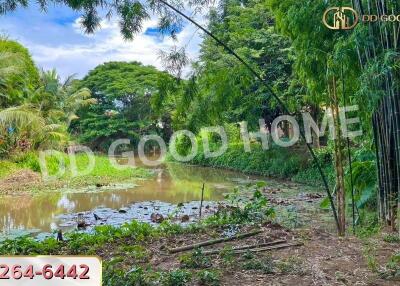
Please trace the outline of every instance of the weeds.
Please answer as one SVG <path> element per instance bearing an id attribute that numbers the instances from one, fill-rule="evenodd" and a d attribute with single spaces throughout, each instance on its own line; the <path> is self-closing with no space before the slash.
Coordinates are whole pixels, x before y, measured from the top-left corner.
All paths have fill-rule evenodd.
<path id="1" fill-rule="evenodd" d="M 149 252 L 142 246 L 138 245 L 134 245 L 132 246 L 128 245 L 124 245 L 120 247 L 121 254 L 122 253 L 132 258 L 137 262 L 146 262 L 149 260 L 150 256 Z"/>
<path id="2" fill-rule="evenodd" d="M 302 225 L 301 220 L 298 209 L 294 206 L 289 206 L 284 208 L 279 212 L 279 216 L 277 219 L 278 223 L 287 228 L 292 229 L 300 227 Z"/>
<path id="3" fill-rule="evenodd" d="M 204 255 L 202 249 L 200 248 L 190 253 L 184 254 L 179 257 L 179 260 L 182 268 L 199 269 L 212 267 L 211 259 L 208 256 Z"/>
<path id="4" fill-rule="evenodd" d="M 226 196 L 227 201 L 235 207 L 229 207 L 221 210 L 215 215 L 205 220 L 209 224 L 226 225 L 233 224 L 241 224 L 245 223 L 254 224 L 260 223 L 275 216 L 275 212 L 274 208 L 270 207 L 266 198 L 261 192 L 262 186 L 259 182 L 258 184 L 245 187 L 238 187 L 230 194 Z M 249 191 L 253 195 L 250 199 L 241 194 Z"/>
<path id="5" fill-rule="evenodd" d="M 376 258 L 376 248 L 370 243 L 366 243 L 363 248 L 363 254 L 367 262 L 368 267 L 371 271 L 376 272 L 378 271 L 379 264 Z"/>
<path id="6" fill-rule="evenodd" d="M 242 268 L 245 270 L 255 270 L 260 271 L 266 274 L 269 274 L 274 273 L 275 262 L 271 256 L 267 256 L 259 259 L 254 258 L 248 259 L 243 263 L 242 264 Z"/>
<path id="7" fill-rule="evenodd" d="M 304 273 L 303 261 L 301 261 L 298 257 L 292 256 L 288 258 L 288 259 L 277 262 L 276 266 L 282 274 L 290 274 L 303 275 Z"/>
<path id="8" fill-rule="evenodd" d="M 226 246 L 224 246 L 224 247 L 220 253 L 219 255 L 222 260 L 223 265 L 227 266 L 229 267 L 233 265 L 235 260 L 234 252 L 232 248 L 232 246 L 228 245 Z"/>
<path id="9" fill-rule="evenodd" d="M 384 278 L 385 279 L 400 279 L 400 252 L 397 253 L 391 256 L 387 264 L 386 265 L 384 270 L 380 272 L 380 277 Z"/>
<path id="10" fill-rule="evenodd" d="M 169 272 L 165 275 L 162 281 L 162 285 L 165 286 L 184 286 L 191 281 L 192 277 L 191 273 L 185 270 L 182 270 L 178 269 Z"/>
<path id="11" fill-rule="evenodd" d="M 203 271 L 198 272 L 197 276 L 199 281 L 199 285 L 204 286 L 217 286 L 221 285 L 220 277 L 220 273 L 216 271 L 202 270 Z"/>
<path id="12" fill-rule="evenodd" d="M 400 243 L 400 237 L 398 235 L 388 234 L 384 236 L 383 241 L 384 241 L 388 243 Z"/>
<path id="13" fill-rule="evenodd" d="M 47 239 L 43 242 L 39 242 L 30 237 L 26 236 L 22 237 L 16 239 L 3 241 L 0 245 L 0 255 L 42 255 L 51 254 L 55 252 L 59 248 L 59 244 L 54 238 Z"/>

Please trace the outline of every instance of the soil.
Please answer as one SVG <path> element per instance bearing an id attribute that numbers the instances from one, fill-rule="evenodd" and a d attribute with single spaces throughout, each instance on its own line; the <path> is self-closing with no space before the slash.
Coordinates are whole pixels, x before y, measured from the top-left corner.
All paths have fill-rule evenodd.
<path id="1" fill-rule="evenodd" d="M 381 278 L 379 272 L 385 271 L 384 267 L 392 255 L 400 251 L 400 243 L 391 244 L 383 241 L 384 231 L 377 237 L 362 240 L 350 235 L 343 238 L 338 237 L 332 228 L 333 222 L 325 219 L 330 214 L 321 212 L 318 207 L 323 195 L 318 193 L 293 193 L 293 187 L 290 182 L 288 185 L 278 190 L 268 187 L 263 191 L 273 205 L 280 211 L 279 206 L 295 206 L 303 221 L 302 226 L 297 228 L 285 227 L 275 223 L 269 223 L 262 226 L 263 232 L 255 236 L 244 239 L 217 244 L 212 246 L 204 247 L 203 250 L 221 250 L 228 246 L 235 247 L 249 245 L 256 245 L 277 240 L 285 240 L 289 242 L 300 242 L 301 246 L 255 253 L 252 260 L 261 261 L 273 261 L 271 273 L 262 270 L 252 269 L 243 266 L 249 261 L 243 254 L 234 255 L 233 260 L 228 263 L 219 254 L 208 256 L 212 259 L 210 269 L 217 269 L 221 274 L 221 285 L 261 286 L 268 285 L 359 285 L 400 285 L 400 280 L 390 280 Z M 169 254 L 168 249 L 226 236 L 232 230 L 221 228 L 214 228 L 205 232 L 184 234 L 171 237 L 154 239 L 142 244 L 149 254 L 149 260 L 139 261 L 121 251 L 120 245 L 133 245 L 134 241 L 124 241 L 111 244 L 98 253 L 103 259 L 110 259 L 114 257 L 125 257 L 121 266 L 129 270 L 135 265 L 141 265 L 145 270 L 148 265 L 155 270 L 166 271 L 181 268 L 180 257 L 185 253 Z M 239 233 L 247 232 L 255 227 L 247 226 L 235 230 Z M 371 257 L 376 261 L 377 269 L 372 269 L 368 261 Z M 369 245 L 373 245 L 373 253 L 366 254 Z M 190 285 L 200 285 L 194 278 Z M 310 211 L 311 206 L 316 207 L 316 211 Z"/>
<path id="2" fill-rule="evenodd" d="M 39 186 L 42 182 L 42 178 L 39 173 L 34 172 L 28 169 L 23 169 L 13 173 L 4 179 L 0 180 L 0 194 L 6 194 L 25 193 L 27 188 L 30 188 L 35 186 Z"/>
<path id="3" fill-rule="evenodd" d="M 261 286 L 268 285 L 372 285 L 400 285 L 400 280 L 389 280 L 381 278 L 379 271 L 384 270 L 384 266 L 393 254 L 400 251 L 400 243 L 389 243 L 382 241 L 383 233 L 379 236 L 366 240 L 362 240 L 350 235 L 344 238 L 339 238 L 332 230 L 332 221 L 326 221 L 325 217 L 330 214 L 321 212 L 318 207 L 323 195 L 318 193 L 305 193 L 300 188 L 298 193 L 292 191 L 299 186 L 290 184 L 282 185 L 278 189 L 273 186 L 265 188 L 263 192 L 279 213 L 286 208 L 295 208 L 300 217 L 299 222 L 302 226 L 294 228 L 275 223 L 267 223 L 261 226 L 262 233 L 245 239 L 237 240 L 204 247 L 204 250 L 221 250 L 228 246 L 235 247 L 247 245 L 256 245 L 277 240 L 285 240 L 289 242 L 300 242 L 300 246 L 254 253 L 253 259 L 243 254 L 233 255 L 230 260 L 220 254 L 209 256 L 211 260 L 210 270 L 218 270 L 221 274 L 221 285 Z M 132 239 L 117 239 L 94 252 L 104 260 L 110 260 L 114 258 L 122 258 L 119 266 L 129 272 L 134 266 L 142 266 L 144 270 L 149 267 L 157 271 L 167 271 L 182 268 L 180 259 L 183 254 L 192 252 L 184 252 L 170 255 L 168 249 L 226 236 L 233 233 L 244 233 L 253 230 L 256 226 L 232 227 L 233 226 L 208 229 L 197 233 L 187 233 L 173 236 L 153 238 L 139 243 L 147 253 L 146 258 L 138 257 L 126 250 L 126 246 L 133 246 L 139 242 Z M 14 192 L 19 190 L 23 191 L 25 186 L 35 184 L 40 185 L 41 181 L 40 175 L 28 170 L 23 170 L 5 179 L 0 182 L 0 193 Z M 254 267 L 245 266 L 250 261 L 261 261 L 268 264 L 268 271 Z M 372 257 L 376 261 L 377 269 L 373 270 L 368 259 Z M 372 245 L 373 253 L 366 254 L 366 249 Z M 195 277 L 189 285 L 199 285 Z M 190 270 L 196 272 L 202 269 Z M 283 221 L 288 221 L 287 217 Z"/>
<path id="4" fill-rule="evenodd" d="M 265 252 L 254 253 L 254 259 L 263 261 L 263 259 L 272 257 L 274 262 L 273 273 L 267 274 L 260 270 L 243 269 L 243 265 L 248 261 L 242 254 L 234 255 L 233 261 L 227 264 L 220 254 L 210 256 L 212 263 L 209 269 L 218 269 L 221 273 L 221 285 L 247 285 L 251 286 L 262 285 L 367 285 L 399 285 L 400 281 L 393 281 L 381 279 L 378 274 L 369 269 L 366 259 L 363 255 L 363 242 L 353 237 L 340 238 L 323 230 L 315 229 L 288 230 L 276 224 L 267 224 L 262 227 L 263 232 L 255 236 L 244 239 L 227 242 L 205 247 L 204 250 L 219 249 L 229 246 L 235 247 L 247 245 L 253 245 L 282 239 L 292 242 L 300 242 L 304 245 Z M 169 254 L 168 249 L 211 239 L 223 236 L 224 229 L 213 229 L 205 233 L 187 234 L 164 238 L 154 239 L 145 243 L 144 248 L 148 251 L 149 258 L 144 261 L 137 260 L 121 250 L 121 245 L 134 245 L 133 241 L 126 240 L 110 244 L 98 251 L 98 255 L 107 260 L 116 257 L 124 257 L 121 267 L 129 270 L 135 265 L 141 265 L 144 269 L 148 266 L 155 270 L 164 271 L 181 268 L 180 256 L 185 253 Z M 384 264 L 390 256 L 400 245 L 393 245 L 380 241 L 375 257 Z M 240 233 L 249 232 L 251 227 L 240 229 Z M 195 278 L 191 285 L 199 285 Z"/>

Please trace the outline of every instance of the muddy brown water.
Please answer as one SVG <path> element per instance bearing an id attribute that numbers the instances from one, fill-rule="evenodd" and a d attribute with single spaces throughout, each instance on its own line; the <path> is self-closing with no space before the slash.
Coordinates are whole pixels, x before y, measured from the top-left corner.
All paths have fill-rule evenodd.
<path id="1" fill-rule="evenodd" d="M 198 207 L 201 196 L 201 189 L 203 182 L 205 183 L 204 204 L 210 212 L 216 202 L 221 201 L 226 193 L 231 191 L 235 185 L 252 181 L 260 181 L 260 177 L 251 177 L 237 172 L 208 168 L 175 164 L 168 164 L 153 170 L 155 174 L 149 179 L 136 181 L 136 185 L 126 185 L 97 188 L 93 186 L 83 189 L 53 191 L 36 195 L 14 196 L 6 196 L 0 197 L 0 240 L 28 234 L 50 233 L 60 228 L 70 229 L 75 228 L 78 214 L 92 224 L 106 224 L 119 225 L 134 218 L 144 221 L 150 221 L 151 213 L 155 212 L 167 215 L 176 211 L 177 204 L 184 203 L 179 212 L 191 215 L 198 212 Z M 97 221 L 93 217 L 95 212 L 101 219 Z"/>

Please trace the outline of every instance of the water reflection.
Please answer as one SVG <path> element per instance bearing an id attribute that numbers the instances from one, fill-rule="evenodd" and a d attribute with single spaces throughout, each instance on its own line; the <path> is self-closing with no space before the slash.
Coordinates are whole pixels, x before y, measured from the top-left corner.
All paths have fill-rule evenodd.
<path id="1" fill-rule="evenodd" d="M 136 202 L 152 201 L 156 200 L 176 204 L 181 202 L 198 201 L 201 197 L 201 187 L 204 181 L 206 185 L 204 199 L 208 201 L 217 201 L 222 199 L 224 194 L 236 184 L 238 178 L 246 180 L 248 176 L 233 172 L 208 168 L 185 166 L 174 164 L 170 164 L 155 170 L 155 175 L 152 179 L 135 182 L 140 186 L 131 189 L 84 193 L 63 193 L 57 192 L 31 196 L 5 196 L 0 198 L 0 229 L 3 235 L 11 234 L 19 231 L 36 229 L 40 231 L 49 232 L 55 225 L 56 217 L 63 214 L 89 211 L 99 207 L 118 209 Z"/>

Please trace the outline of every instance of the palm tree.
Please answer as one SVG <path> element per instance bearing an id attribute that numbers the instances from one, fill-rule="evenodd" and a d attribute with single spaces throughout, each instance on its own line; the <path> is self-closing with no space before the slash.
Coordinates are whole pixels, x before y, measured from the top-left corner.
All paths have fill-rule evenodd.
<path id="1" fill-rule="evenodd" d="M 9 99 L 9 92 L 8 79 L 12 76 L 19 75 L 21 68 L 21 60 L 16 54 L 8 52 L 0 51 L 0 107 L 5 105 L 5 104 Z"/>
<path id="2" fill-rule="evenodd" d="M 0 111 L 0 129 L 2 132 L 4 137 L 11 136 L 15 137 L 14 144 L 15 146 L 10 146 L 11 148 L 16 147 L 22 142 L 26 142 L 31 148 L 37 147 L 38 145 L 45 146 L 54 145 L 53 143 L 58 142 L 56 144 L 65 143 L 68 137 L 66 133 L 66 128 L 61 124 L 48 124 L 38 109 L 34 106 L 26 104 L 20 106 L 7 108 Z"/>
<path id="3" fill-rule="evenodd" d="M 42 71 L 41 76 L 41 83 L 40 87 L 28 95 L 24 104 L 14 107 L 10 107 L 0 110 L 0 137 L 15 136 L 16 140 L 11 148 L 18 147 L 18 142 L 29 142 L 30 148 L 38 148 L 57 147 L 65 146 L 69 139 L 67 129 L 72 120 L 77 119 L 76 111 L 81 107 L 96 103 L 95 99 L 91 97 L 90 91 L 86 88 L 78 89 L 74 86 L 74 77 L 70 76 L 63 83 L 55 70 L 50 71 Z"/>

